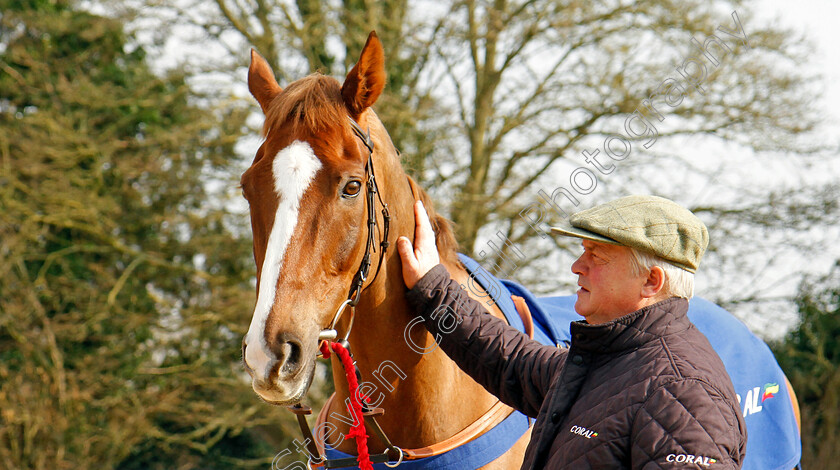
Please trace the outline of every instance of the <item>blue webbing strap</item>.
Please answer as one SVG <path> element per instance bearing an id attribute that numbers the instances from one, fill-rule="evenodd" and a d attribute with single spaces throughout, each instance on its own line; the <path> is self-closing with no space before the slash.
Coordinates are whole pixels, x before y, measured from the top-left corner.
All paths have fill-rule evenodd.
<path id="1" fill-rule="evenodd" d="M 471 280 L 477 283 L 486 291 L 492 295 L 495 302 L 505 316 L 509 324 L 520 331 L 525 332 L 524 325 L 511 298 L 511 294 L 523 297 L 530 310 L 534 326 L 534 339 L 542 344 L 555 346 L 563 343 L 569 336 L 562 334 L 563 329 L 546 314 L 533 295 L 523 287 L 511 281 L 505 280 L 500 280 L 488 272 L 474 260 L 463 254 L 459 254 L 460 260 L 467 270 Z M 472 286 L 468 284 L 467 289 L 474 294 L 478 294 Z"/>
<path id="2" fill-rule="evenodd" d="M 464 288 L 469 292 L 480 297 L 480 294 L 474 286 L 475 282 L 489 294 L 490 298 L 478 300 L 486 306 L 496 304 L 505 316 L 509 324 L 520 331 L 524 331 L 524 325 L 511 298 L 511 294 L 505 285 L 482 267 L 474 260 L 463 254 L 458 253 L 459 259 L 466 269 L 471 279 Z"/>
<path id="3" fill-rule="evenodd" d="M 530 427 L 529 419 L 519 411 L 514 411 L 504 420 L 496 426 L 470 442 L 445 453 L 436 456 L 415 460 L 404 460 L 397 468 L 415 470 L 454 470 L 479 468 L 493 461 L 509 450 L 512 446 Z M 326 445 L 325 452 L 328 459 L 353 457 Z M 381 470 L 388 469 L 384 464 L 374 464 L 374 469 Z M 516 439 L 510 442 L 513 435 Z"/>

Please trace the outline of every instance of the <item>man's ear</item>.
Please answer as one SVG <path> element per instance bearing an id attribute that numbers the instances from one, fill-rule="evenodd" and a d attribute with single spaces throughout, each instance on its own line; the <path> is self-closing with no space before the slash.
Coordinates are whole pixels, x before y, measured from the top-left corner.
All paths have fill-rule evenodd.
<path id="1" fill-rule="evenodd" d="M 664 288 L 666 277 L 664 270 L 658 266 L 651 267 L 649 272 L 642 287 L 641 294 L 642 298 L 653 298 L 659 296 L 662 292 Z"/>

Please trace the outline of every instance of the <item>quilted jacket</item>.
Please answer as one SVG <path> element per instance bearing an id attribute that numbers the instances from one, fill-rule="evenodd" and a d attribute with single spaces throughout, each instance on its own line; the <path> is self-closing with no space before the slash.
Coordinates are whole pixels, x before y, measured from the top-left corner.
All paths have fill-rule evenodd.
<path id="1" fill-rule="evenodd" d="M 536 419 L 522 469 L 650 469 L 667 468 L 740 469 L 746 449 L 746 428 L 730 378 L 707 340 L 687 319 L 688 301 L 677 298 L 668 299 L 602 325 L 588 325 L 584 320 L 571 324 L 571 347 L 562 349 L 541 345 L 488 313 L 455 282 L 442 265 L 436 266 L 406 295 L 442 348 L 466 373 L 507 404 Z"/>

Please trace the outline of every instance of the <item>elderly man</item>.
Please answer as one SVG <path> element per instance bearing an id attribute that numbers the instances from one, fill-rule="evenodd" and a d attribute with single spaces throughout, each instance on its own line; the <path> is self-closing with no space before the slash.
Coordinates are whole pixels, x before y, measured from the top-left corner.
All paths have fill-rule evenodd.
<path id="1" fill-rule="evenodd" d="M 467 373 L 507 404 L 537 419 L 522 468 L 580 469 L 661 468 L 740 468 L 746 449 L 746 428 L 733 387 L 722 363 L 705 337 L 687 319 L 688 300 L 693 294 L 693 276 L 708 243 L 708 230 L 694 214 L 669 200 L 651 196 L 630 196 L 572 215 L 569 227 L 551 229 L 556 234 L 581 238 L 584 252 L 572 266 L 579 286 L 575 308 L 586 320 L 571 323 L 572 345 L 566 350 L 542 345 L 486 313 L 480 303 L 468 299 L 439 262 L 431 226 L 421 203 L 415 207 L 417 226 L 414 246 L 403 236 L 398 242 L 409 299 L 433 335 L 440 335 L 442 349 Z M 459 325 L 444 335 L 430 315 L 445 304 L 455 309 Z"/>

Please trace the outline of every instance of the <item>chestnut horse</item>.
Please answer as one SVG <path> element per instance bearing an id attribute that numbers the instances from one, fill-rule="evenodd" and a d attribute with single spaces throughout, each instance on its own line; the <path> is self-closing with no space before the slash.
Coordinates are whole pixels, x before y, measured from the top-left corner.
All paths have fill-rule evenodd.
<path id="1" fill-rule="evenodd" d="M 422 198 L 433 222 L 441 260 L 453 277 L 464 285 L 470 282 L 456 255 L 457 245 L 448 222 L 435 212 L 427 195 L 403 172 L 398 153 L 372 107 L 385 86 L 384 51 L 375 33 L 371 33 L 354 67 L 343 82 L 316 73 L 281 88 L 265 60 L 252 50 L 248 87 L 265 114 L 262 143 L 250 168 L 241 176 L 241 187 L 249 203 L 257 274 L 257 300 L 250 327 L 243 343 L 243 358 L 255 392 L 268 403 L 288 406 L 302 401 L 311 383 L 322 330 L 330 330 L 337 314 L 342 314 L 335 327 L 340 337 L 347 336 L 363 380 L 369 380 L 365 394 L 386 412 L 377 419 L 390 442 L 403 449 L 422 449 L 448 440 L 476 422 L 499 421 L 510 413 L 509 407 L 488 420 L 488 410 L 500 408 L 499 401 L 458 368 L 434 343 L 432 336 L 421 326 L 411 328 L 413 316 L 407 303 L 397 250 L 385 250 L 378 242 L 394 243 L 401 234 L 413 239 L 415 225 L 413 207 L 416 198 Z M 342 437 L 348 433 L 349 424 L 335 415 L 348 413 L 342 405 L 350 392 L 340 363 L 333 357 L 332 367 L 336 392 L 325 419 L 326 443 L 349 455 L 357 453 L 353 441 Z M 354 319 L 345 304 L 369 244 L 369 229 L 377 240 L 370 252 L 371 271 L 361 286 Z M 519 468 L 530 434 L 529 430 L 504 454 L 482 468 Z M 378 177 L 377 211 L 367 211 L 372 198 L 364 197 L 371 189 L 368 177 L 372 171 Z M 371 156 L 363 138 L 353 132 L 353 123 L 368 131 L 374 147 Z M 385 223 L 380 207 L 386 204 L 392 217 L 390 231 L 382 230 Z M 371 454 L 385 450 L 384 444 L 374 436 L 369 442 Z M 491 314 L 504 318 L 497 308 L 490 307 Z M 369 213 L 375 224 L 368 226 Z"/>

